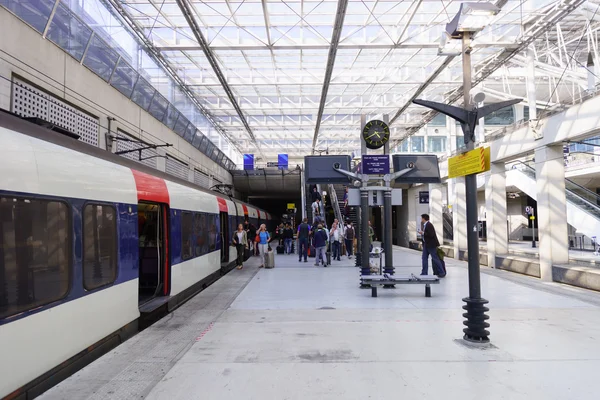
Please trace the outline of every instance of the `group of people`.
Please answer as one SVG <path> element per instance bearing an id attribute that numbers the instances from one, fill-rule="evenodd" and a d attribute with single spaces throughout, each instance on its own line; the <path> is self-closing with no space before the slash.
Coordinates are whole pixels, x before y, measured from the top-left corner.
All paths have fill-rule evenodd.
<path id="1" fill-rule="evenodd" d="M 312 226 L 308 224 L 308 219 L 305 218 L 298 228 L 298 240 L 299 246 L 298 251 L 300 263 L 303 259 L 307 262 L 309 248 L 312 241 L 315 253 L 315 266 L 322 264 L 327 267 L 327 250 L 328 244 L 331 248 L 331 252 L 332 260 L 341 261 L 342 251 L 342 243 L 345 245 L 348 258 L 352 258 L 354 242 L 356 235 L 355 230 L 351 222 L 347 221 L 345 225 L 341 225 L 337 219 L 335 219 L 329 230 L 325 223 L 321 218 L 317 217 Z"/>

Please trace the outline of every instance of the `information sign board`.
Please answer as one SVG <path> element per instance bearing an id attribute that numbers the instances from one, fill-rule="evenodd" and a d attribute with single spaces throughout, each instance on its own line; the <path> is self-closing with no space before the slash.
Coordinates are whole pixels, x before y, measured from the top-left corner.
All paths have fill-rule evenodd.
<path id="1" fill-rule="evenodd" d="M 476 174 L 490 170 L 490 151 L 489 147 L 481 147 L 455 156 L 448 159 L 448 177 L 452 178 L 469 175 Z"/>
<path id="2" fill-rule="evenodd" d="M 390 170 L 390 160 L 388 155 L 362 155 L 362 174 L 380 175 L 389 174 Z"/>

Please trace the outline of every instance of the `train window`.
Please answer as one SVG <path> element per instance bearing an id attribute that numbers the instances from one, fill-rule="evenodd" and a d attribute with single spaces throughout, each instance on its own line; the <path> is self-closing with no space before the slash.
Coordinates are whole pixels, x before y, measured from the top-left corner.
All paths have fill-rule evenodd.
<path id="1" fill-rule="evenodd" d="M 63 202 L 11 197 L 0 197 L 0 319 L 29 310 L 59 300 L 68 294 L 70 283 L 71 269 L 70 244 L 72 239 L 68 206 Z"/>
<path id="2" fill-rule="evenodd" d="M 117 275 L 117 237 L 116 214 L 115 208 L 107 205 L 92 204 L 88 204 L 84 207 L 83 214 L 83 282 L 85 290 L 92 290 L 105 285 L 113 283 L 116 279 Z"/>
<path id="3" fill-rule="evenodd" d="M 192 250 L 193 242 L 194 242 L 192 233 L 193 221 L 193 214 L 190 212 L 182 212 L 181 217 L 182 221 L 181 225 L 182 235 L 182 260 L 187 260 L 193 257 Z"/>
<path id="4" fill-rule="evenodd" d="M 194 218 L 194 235 L 196 240 L 194 248 L 194 256 L 196 257 L 201 256 L 208 253 L 208 247 L 207 232 L 209 228 L 207 220 L 207 214 L 203 213 L 195 213 Z"/>

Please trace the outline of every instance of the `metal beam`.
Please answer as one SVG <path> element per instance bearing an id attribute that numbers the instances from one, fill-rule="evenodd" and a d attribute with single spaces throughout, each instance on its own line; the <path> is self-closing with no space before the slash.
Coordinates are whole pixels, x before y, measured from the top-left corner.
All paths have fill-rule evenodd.
<path id="1" fill-rule="evenodd" d="M 540 18 L 535 19 L 529 27 L 523 34 L 521 40 L 516 48 L 506 49 L 488 58 L 488 60 L 481 63 L 475 67 L 481 67 L 473 74 L 476 77 L 471 86 L 475 87 L 516 55 L 525 49 L 544 33 L 552 29 L 559 22 L 571 13 L 585 2 L 585 0 L 564 0 L 554 6 L 552 10 L 547 14 Z M 406 134 L 402 137 L 394 141 L 390 146 L 398 145 L 401 141 L 417 132 L 438 114 L 434 111 L 429 111 L 419 124 L 407 130 Z M 463 90 L 462 85 L 449 94 L 447 100 L 447 104 L 452 104 L 460 99 L 463 95 Z M 502 5 L 507 2 L 504 0 L 497 2 Z"/>
<path id="2" fill-rule="evenodd" d="M 271 45 L 267 46 L 260 44 L 250 44 L 246 45 L 238 44 L 230 45 L 210 45 L 211 51 L 232 50 L 244 51 L 285 50 L 323 50 L 330 49 L 331 46 L 326 44 L 302 44 L 280 45 Z M 430 42 L 428 43 L 408 43 L 386 44 L 375 43 L 371 44 L 339 44 L 338 49 L 352 49 L 356 50 L 371 49 L 439 49 L 439 42 Z M 167 45 L 153 44 L 160 51 L 195 51 L 202 50 L 201 46 L 179 45 Z M 513 42 L 497 42 L 481 43 L 473 42 L 473 48 L 509 48 L 519 46 Z"/>
<path id="3" fill-rule="evenodd" d="M 201 31 L 201 29 L 194 16 L 188 0 L 176 0 L 177 4 L 205 55 L 214 72 L 221 84 L 229 100 L 233 106 L 243 124 L 246 129 L 251 140 L 263 158 L 265 158 L 244 115 L 219 66 L 217 61 Z"/>
<path id="4" fill-rule="evenodd" d="M 329 51 L 325 75 L 322 90 L 319 108 L 316 123 L 312 146 L 314 152 L 317 142 L 321 120 L 327 99 L 327 95 L 336 57 L 337 50 L 342 30 L 348 3 L 348 0 L 338 0 L 338 4 Z"/>
<path id="5" fill-rule="evenodd" d="M 134 19 L 118 0 L 100 0 L 116 19 L 122 21 L 122 24 L 129 26 L 136 38 L 138 42 L 152 59 L 159 65 L 180 88 L 188 97 L 214 127 L 224 136 L 228 139 L 231 144 L 242 154 L 243 151 L 221 126 L 216 122 L 215 118 L 201 103 L 192 91 L 188 88 L 184 82 L 149 39 L 145 35 L 142 28 L 136 23 Z M 90 38 L 88 45 L 92 42 Z"/>
<path id="6" fill-rule="evenodd" d="M 390 127 L 396 119 L 411 105 L 416 98 L 420 96 L 423 92 L 452 61 L 456 56 L 447 56 L 443 63 L 431 74 L 425 82 L 421 84 L 411 97 L 396 113 L 390 120 Z"/>

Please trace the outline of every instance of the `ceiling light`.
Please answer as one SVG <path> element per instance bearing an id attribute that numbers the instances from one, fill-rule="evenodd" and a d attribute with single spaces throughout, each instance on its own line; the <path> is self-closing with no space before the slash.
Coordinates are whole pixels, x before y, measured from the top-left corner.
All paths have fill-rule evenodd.
<path id="1" fill-rule="evenodd" d="M 469 32 L 479 32 L 489 24 L 493 16 L 499 13 L 500 8 L 491 3 L 476 3 L 468 2 L 466 3 L 461 3 L 459 11 L 452 21 L 446 25 L 446 31 L 452 36 L 460 35 L 460 33 Z"/>
<path id="2" fill-rule="evenodd" d="M 452 40 L 452 37 L 445 31 L 441 33 L 440 44 L 438 48 L 438 56 L 457 56 L 461 54 L 462 50 L 462 43 L 457 40 Z"/>

